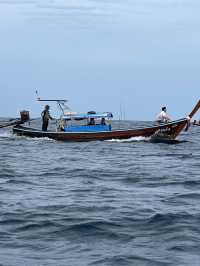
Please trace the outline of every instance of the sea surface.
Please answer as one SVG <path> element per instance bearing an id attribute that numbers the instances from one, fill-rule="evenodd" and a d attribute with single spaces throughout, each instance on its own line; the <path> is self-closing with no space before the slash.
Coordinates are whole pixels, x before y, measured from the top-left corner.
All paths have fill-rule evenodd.
<path id="1" fill-rule="evenodd" d="M 192 126 L 188 132 L 183 132 L 177 144 L 151 144 L 148 139 L 136 138 L 124 141 L 111 141 L 74 143 L 60 142 L 48 139 L 34 139 L 14 136 L 9 129 L 0 129 L 0 266 L 45 266 L 129 266 L 166 266 L 170 265 L 181 266 L 200 266 L 200 132 L 200 128 Z M 134 127 L 136 122 L 123 122 L 123 127 L 128 126 Z"/>

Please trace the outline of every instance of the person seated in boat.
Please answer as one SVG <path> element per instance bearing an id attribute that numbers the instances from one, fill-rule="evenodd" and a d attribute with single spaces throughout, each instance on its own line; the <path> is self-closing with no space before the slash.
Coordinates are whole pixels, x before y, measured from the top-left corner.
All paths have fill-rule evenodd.
<path id="1" fill-rule="evenodd" d="M 195 120 L 193 121 L 193 125 L 195 125 L 200 126 L 200 119 L 199 121 Z"/>
<path id="2" fill-rule="evenodd" d="M 171 121 L 171 119 L 167 113 L 167 108 L 166 107 L 162 107 L 162 109 L 160 113 L 157 117 L 157 122 L 161 123 L 165 123 Z"/>
<path id="3" fill-rule="evenodd" d="M 42 118 L 42 131 L 47 131 L 48 126 L 49 122 L 49 119 L 53 120 L 53 118 L 51 116 L 49 111 L 50 107 L 49 105 L 46 105 L 45 108 L 41 114 Z"/>
<path id="4" fill-rule="evenodd" d="M 106 125 L 106 121 L 104 117 L 102 118 L 101 119 L 101 125 Z"/>
<path id="5" fill-rule="evenodd" d="M 90 118 L 88 125 L 95 125 L 95 120 L 92 116 L 92 118 Z"/>

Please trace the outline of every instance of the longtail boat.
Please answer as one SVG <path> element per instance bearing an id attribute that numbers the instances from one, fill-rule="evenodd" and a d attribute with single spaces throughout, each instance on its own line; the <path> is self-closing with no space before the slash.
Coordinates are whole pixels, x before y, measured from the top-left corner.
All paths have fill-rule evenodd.
<path id="1" fill-rule="evenodd" d="M 175 140 L 178 136 L 184 129 L 188 129 L 190 122 L 192 118 L 200 108 L 200 99 L 199 101 L 191 112 L 188 117 L 174 121 L 169 122 L 160 124 L 159 122 L 154 125 L 149 127 L 142 127 L 133 129 L 121 130 L 112 130 L 110 123 L 109 125 L 105 123 L 105 118 L 112 119 L 112 113 L 103 113 L 99 114 L 94 112 L 89 112 L 85 114 L 68 113 L 63 115 L 59 120 L 59 124 L 56 131 L 44 131 L 33 128 L 20 125 L 13 126 L 13 132 L 18 135 L 30 137 L 35 138 L 48 138 L 61 141 L 98 141 L 117 139 L 129 139 L 135 137 L 150 137 L 156 141 Z M 77 121 L 86 120 L 90 122 L 85 125 L 76 126 L 67 123 L 73 121 L 73 120 Z M 96 119 L 101 119 L 101 123 L 98 124 L 93 121 Z"/>

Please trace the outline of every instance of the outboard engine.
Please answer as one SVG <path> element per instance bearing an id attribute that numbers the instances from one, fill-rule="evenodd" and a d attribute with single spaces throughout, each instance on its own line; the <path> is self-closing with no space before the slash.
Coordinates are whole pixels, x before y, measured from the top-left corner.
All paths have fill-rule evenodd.
<path id="1" fill-rule="evenodd" d="M 24 111 L 26 110 L 20 112 L 21 122 L 24 123 L 30 120 L 30 116 L 29 111 Z"/>

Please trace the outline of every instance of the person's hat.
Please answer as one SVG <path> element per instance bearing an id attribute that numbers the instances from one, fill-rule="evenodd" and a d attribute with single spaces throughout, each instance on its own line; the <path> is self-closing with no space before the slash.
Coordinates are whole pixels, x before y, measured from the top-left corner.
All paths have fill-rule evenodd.
<path id="1" fill-rule="evenodd" d="M 45 109 L 49 109 L 50 107 L 51 106 L 47 105 L 46 104 Z"/>
<path id="2" fill-rule="evenodd" d="M 167 108 L 166 107 L 162 107 L 162 111 L 166 111 Z"/>

